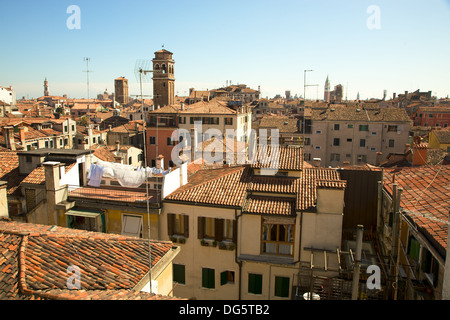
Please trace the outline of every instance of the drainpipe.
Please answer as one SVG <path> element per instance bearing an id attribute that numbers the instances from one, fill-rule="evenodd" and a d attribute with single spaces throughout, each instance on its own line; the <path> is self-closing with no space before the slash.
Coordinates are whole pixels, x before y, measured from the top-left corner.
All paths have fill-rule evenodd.
<path id="1" fill-rule="evenodd" d="M 362 224 L 357 226 L 356 249 L 355 260 L 355 264 L 353 272 L 352 293 L 352 300 L 357 300 L 358 298 L 359 283 L 360 275 L 360 268 L 361 256 L 362 248 L 363 232 L 363 228 Z"/>
<path id="2" fill-rule="evenodd" d="M 238 247 L 239 235 L 238 230 L 235 230 L 236 234 L 236 238 L 235 255 L 235 262 L 238 264 L 239 268 L 239 274 L 238 293 L 238 300 L 241 300 L 241 296 L 242 278 L 242 261 L 239 261 L 237 256 L 238 252 Z M 235 215 L 236 225 L 236 229 L 239 229 L 239 226 L 238 219 L 241 217 L 242 213 L 239 215 L 237 213 L 237 209 L 235 209 Z"/>

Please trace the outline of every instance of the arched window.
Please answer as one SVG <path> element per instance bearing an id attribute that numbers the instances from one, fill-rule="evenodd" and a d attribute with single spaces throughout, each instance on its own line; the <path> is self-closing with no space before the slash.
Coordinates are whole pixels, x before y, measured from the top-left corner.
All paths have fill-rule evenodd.
<path id="1" fill-rule="evenodd" d="M 167 73 L 166 65 L 164 64 L 162 64 L 162 73 Z"/>
<path id="2" fill-rule="evenodd" d="M 159 64 L 155 64 L 155 65 L 154 69 L 157 70 L 161 69 L 160 68 Z"/>

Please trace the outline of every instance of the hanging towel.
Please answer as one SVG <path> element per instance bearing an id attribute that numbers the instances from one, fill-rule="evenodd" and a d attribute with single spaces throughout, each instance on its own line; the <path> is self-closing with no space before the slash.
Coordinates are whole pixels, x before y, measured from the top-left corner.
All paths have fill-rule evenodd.
<path id="1" fill-rule="evenodd" d="M 88 184 L 89 186 L 98 187 L 100 186 L 103 174 L 104 169 L 102 166 L 96 165 L 94 164 L 93 166 L 92 164 L 89 173 L 89 180 Z"/>

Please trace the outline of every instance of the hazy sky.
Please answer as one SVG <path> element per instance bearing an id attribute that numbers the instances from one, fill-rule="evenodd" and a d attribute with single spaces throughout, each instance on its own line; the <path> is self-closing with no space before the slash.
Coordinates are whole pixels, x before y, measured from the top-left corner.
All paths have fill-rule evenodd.
<path id="1" fill-rule="evenodd" d="M 163 47 L 175 54 L 175 90 L 178 95 L 187 95 L 190 86 L 200 90 L 212 89 L 225 85 L 228 79 L 234 83 L 243 83 L 255 89 L 261 85 L 262 96 L 272 97 L 290 90 L 292 95 L 303 95 L 304 69 L 313 69 L 307 75 L 307 84 L 320 86 L 307 88 L 306 97 L 322 99 L 325 79 L 329 75 L 332 87 L 340 83 L 349 99 L 355 99 L 359 90 L 361 99 L 381 98 L 385 89 L 388 96 L 406 91 L 431 91 L 440 98 L 450 94 L 450 0 L 430 1 L 404 0 L 373 1 L 267 0 L 191 0 L 65 1 L 12 1 L 0 0 L 0 27 L 3 41 L 0 51 L 0 86 L 13 86 L 17 97 L 36 98 L 43 95 L 43 81 L 47 76 L 51 95 L 66 95 L 78 98 L 87 97 L 85 56 L 90 58 L 90 98 L 106 90 L 114 92 L 114 79 L 122 75 L 130 80 L 130 95 L 139 94 L 139 86 L 134 71 L 137 59 L 153 59 L 155 52 Z M 66 9 L 75 4 L 80 10 L 79 20 L 74 19 L 75 12 Z M 144 83 L 144 95 L 152 94 L 152 83 Z M 79 29 L 70 29 L 67 22 L 72 27 L 79 21 Z"/>

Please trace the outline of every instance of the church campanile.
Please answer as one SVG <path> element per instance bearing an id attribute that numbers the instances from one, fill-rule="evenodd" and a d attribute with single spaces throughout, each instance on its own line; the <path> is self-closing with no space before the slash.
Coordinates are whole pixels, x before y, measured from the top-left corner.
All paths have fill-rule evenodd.
<path id="1" fill-rule="evenodd" d="M 173 53 L 170 52 L 164 49 L 155 52 L 155 58 L 152 60 L 153 64 L 153 100 L 155 109 L 174 103 L 174 84 L 175 80 L 174 75 L 174 64 L 175 62 L 172 58 Z"/>

